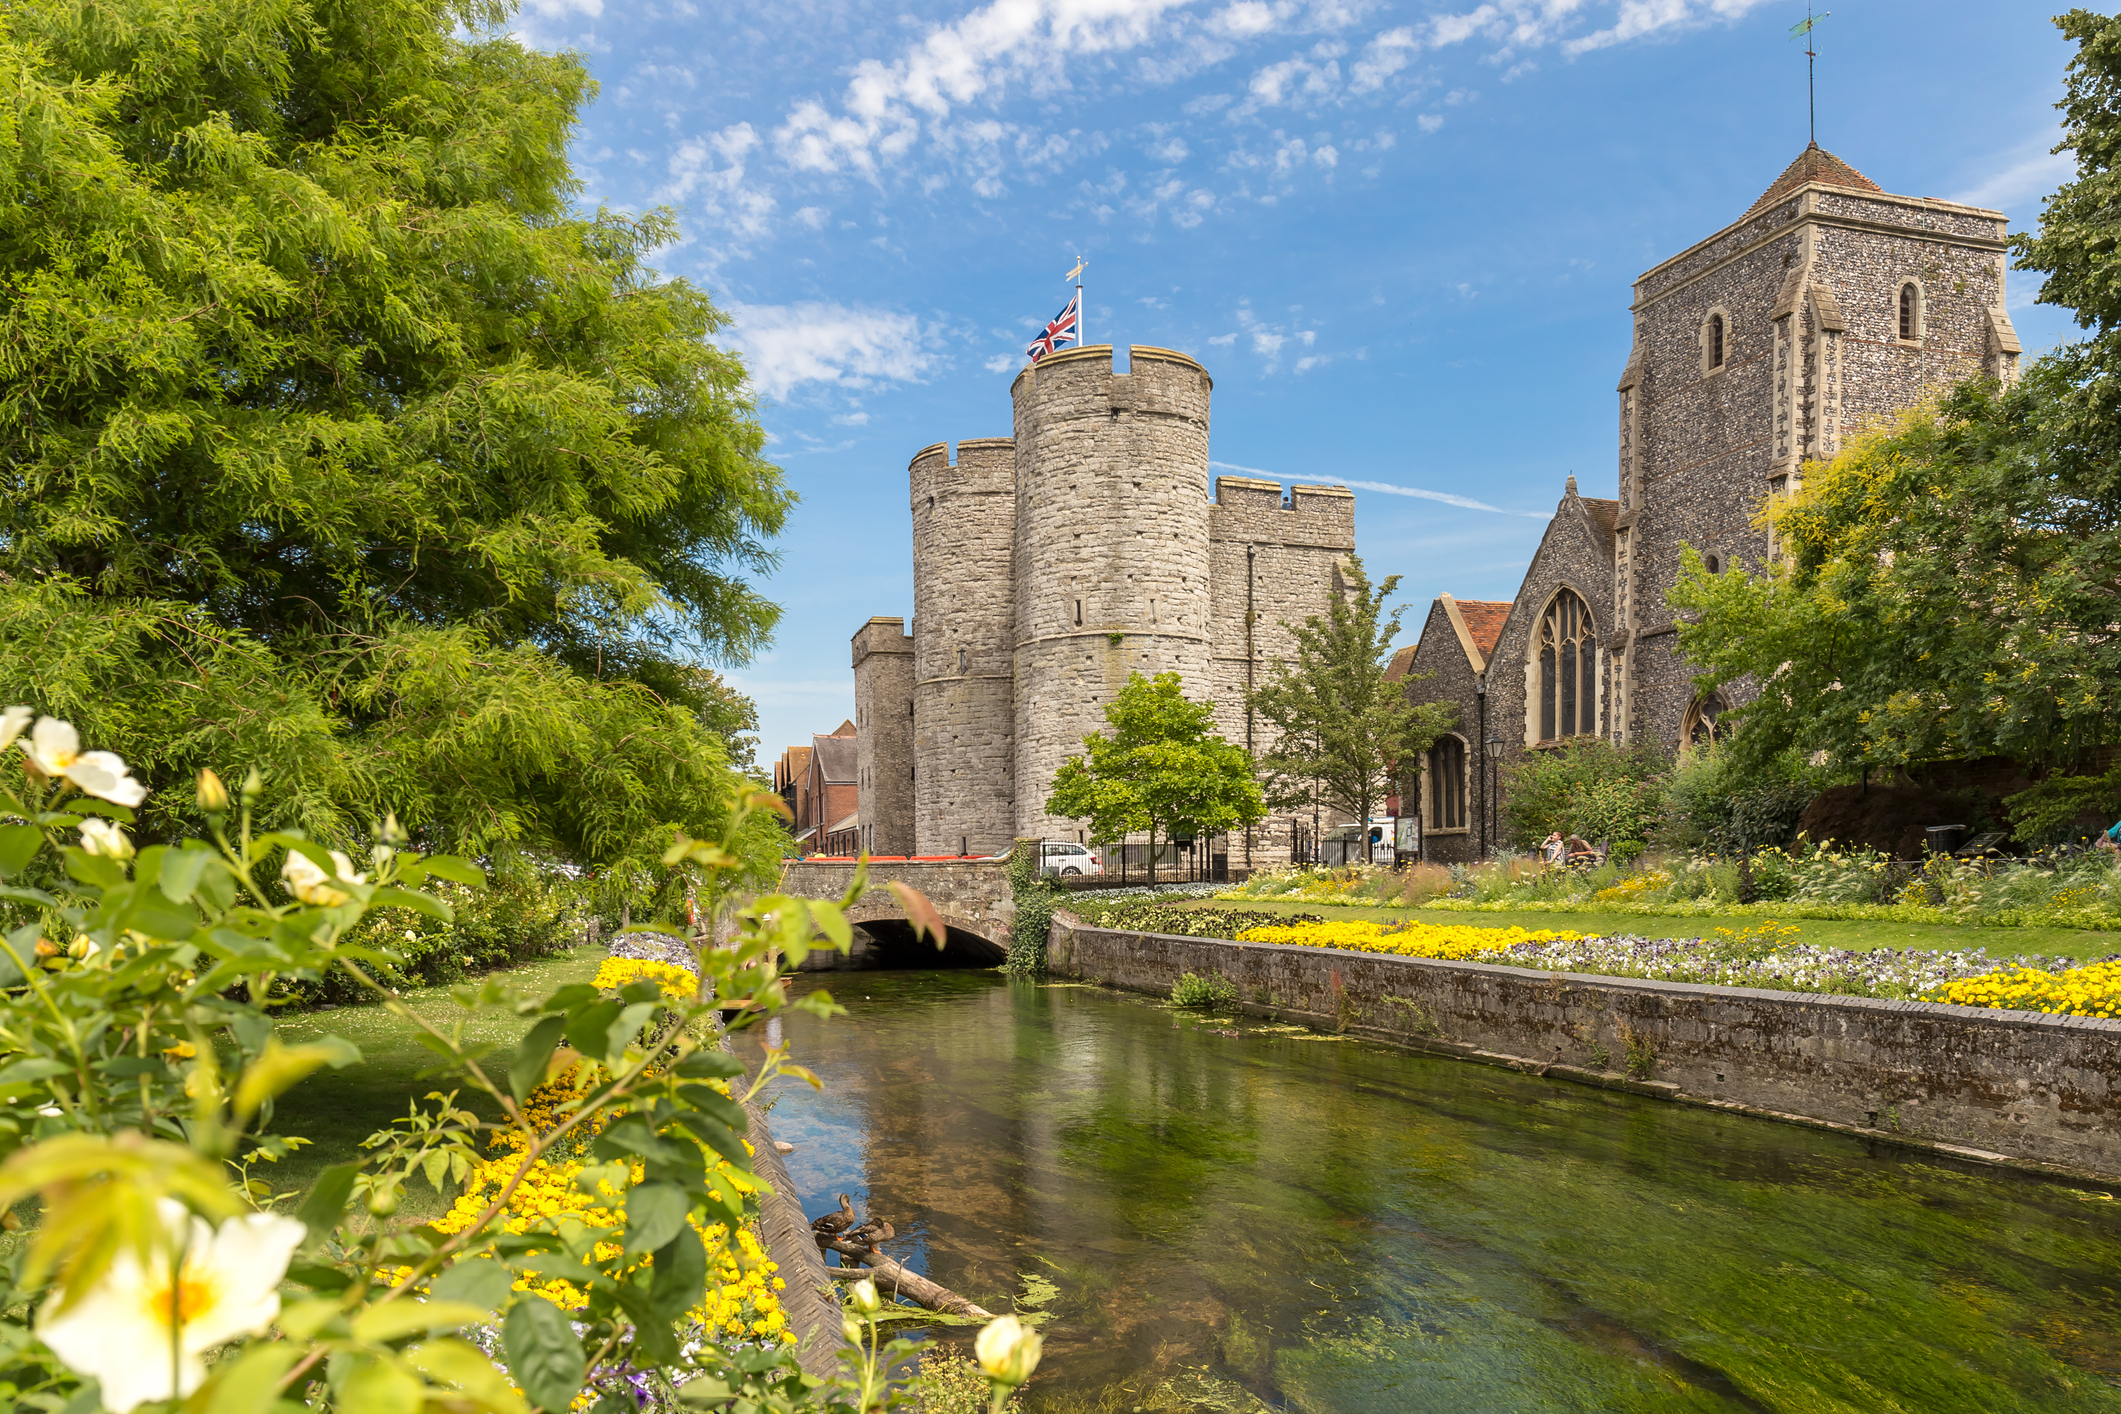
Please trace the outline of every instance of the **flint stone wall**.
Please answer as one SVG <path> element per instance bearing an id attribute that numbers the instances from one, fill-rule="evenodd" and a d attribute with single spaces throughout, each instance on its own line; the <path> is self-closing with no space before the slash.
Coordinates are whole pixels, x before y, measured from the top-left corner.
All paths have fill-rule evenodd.
<path id="1" fill-rule="evenodd" d="M 1048 946 L 1051 973 L 1161 995 L 1185 972 L 1230 978 L 1246 1011 L 1542 1074 L 1864 1134 L 1971 1158 L 2121 1177 L 2121 1021 L 1547 972 L 1492 965 L 1094 929 L 1056 917 Z M 1631 1040 L 1654 1056 L 1645 1081 L 1624 1073 Z"/>

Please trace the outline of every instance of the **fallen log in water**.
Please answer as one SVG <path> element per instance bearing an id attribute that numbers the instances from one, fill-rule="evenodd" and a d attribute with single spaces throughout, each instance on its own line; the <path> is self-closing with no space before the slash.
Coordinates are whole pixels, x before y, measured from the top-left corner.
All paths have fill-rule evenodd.
<path id="1" fill-rule="evenodd" d="M 966 1317 L 993 1318 L 993 1313 L 924 1277 L 905 1268 L 898 1262 L 873 1248 L 836 1238 L 819 1238 L 820 1249 L 828 1248 L 848 1258 L 868 1264 L 862 1268 L 826 1268 L 828 1275 L 839 1280 L 873 1279 L 881 1290 L 905 1296 L 929 1310 Z"/>

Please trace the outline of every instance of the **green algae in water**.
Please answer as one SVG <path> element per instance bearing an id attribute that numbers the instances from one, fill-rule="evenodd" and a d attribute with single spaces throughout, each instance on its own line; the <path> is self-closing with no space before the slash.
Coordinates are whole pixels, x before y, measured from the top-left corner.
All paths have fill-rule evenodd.
<path id="1" fill-rule="evenodd" d="M 1179 1013 L 1149 1000 L 1078 987 L 1040 987 L 967 973 L 841 975 L 828 984 L 853 1015 L 827 1023 L 792 1019 L 787 1037 L 828 1088 L 784 1088 L 772 1122 L 812 1213 L 843 1190 L 899 1226 L 895 1254 L 993 1309 L 1005 1309 L 1029 1272 L 1054 1282 L 1045 1366 L 1026 1394 L 1028 1410 L 1563 1411 L 2121 1411 L 2121 1215 L 2100 1194 L 1831 1135 L 1354 1043 L 1335 1044 Z"/>

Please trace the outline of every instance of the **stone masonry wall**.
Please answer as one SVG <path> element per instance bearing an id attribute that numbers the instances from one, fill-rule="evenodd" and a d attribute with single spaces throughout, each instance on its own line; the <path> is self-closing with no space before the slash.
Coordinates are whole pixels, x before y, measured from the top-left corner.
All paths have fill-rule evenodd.
<path id="1" fill-rule="evenodd" d="M 1624 690 L 1625 720 L 1614 724 L 1627 738 L 1677 746 L 1693 701 L 1692 668 L 1680 658 L 1665 595 L 1678 578 L 1682 546 L 1758 572 L 1771 552 L 1765 532 L 1753 523 L 1767 497 L 1800 473 L 1803 459 L 1831 456 L 1866 425 L 1892 417 L 1933 390 L 1993 365 L 1992 310 L 2003 306 L 2002 216 L 1970 207 L 1814 186 L 1717 234 L 1643 275 L 1636 284 L 1636 342 L 1621 393 L 1621 536 L 1628 555 L 1615 589 L 1626 603 L 1634 641 Z M 1898 339 L 1898 289 L 1911 276 L 1924 289 L 1922 338 Z M 1704 368 L 1703 329 L 1712 312 L 1726 320 L 1726 359 L 1722 369 Z M 1751 686 L 1736 683 L 1721 692 L 1728 706 L 1747 700 Z"/>
<path id="2" fill-rule="evenodd" d="M 853 637 L 852 650 L 855 683 L 860 834 L 863 848 L 878 856 L 914 853 L 914 642 L 903 630 L 903 620 L 891 616 L 870 619 Z"/>
<path id="3" fill-rule="evenodd" d="M 1279 482 L 1227 476 L 1216 478 L 1216 500 L 1209 510 L 1212 660 L 1205 692 L 1215 703 L 1217 731 L 1228 740 L 1263 754 L 1275 745 L 1271 726 L 1247 714 L 1246 687 L 1270 680 L 1274 663 L 1292 657 L 1295 643 L 1287 626 L 1328 611 L 1330 596 L 1342 588 L 1338 565 L 1355 547 L 1354 496 L 1343 488 L 1295 485 L 1285 505 Z M 1231 836 L 1228 855 L 1234 869 L 1268 868 L 1289 862 L 1291 835 L 1279 815 L 1250 833 Z M 1246 625 L 1248 605 L 1253 618 L 1249 664 Z"/>
<path id="4" fill-rule="evenodd" d="M 1017 452 L 1015 566 L 1015 833 L 1019 836 L 1073 838 L 1076 825 L 1044 814 L 1055 771 L 1089 733 L 1104 727 L 1103 711 L 1132 673 L 1176 671 L 1189 683 L 1208 682 L 1209 547 L 1207 501 L 1210 379 L 1198 363 L 1178 353 L 1141 347 L 1131 349 L 1129 374 L 1114 375 L 1110 346 L 1094 346 L 1050 355 L 1021 374 L 1012 388 Z"/>
<path id="5" fill-rule="evenodd" d="M 940 444 L 916 455 L 909 470 L 914 541 L 915 639 L 914 852 L 923 854 L 994 853 L 1007 849 L 1013 837 L 1012 805 L 1013 721 L 1012 564 L 1016 497 L 1014 448 L 1008 438 L 960 441 L 955 465 Z"/>
<path id="6" fill-rule="evenodd" d="M 1051 973 L 1162 995 L 1183 972 L 1228 977 L 1248 1011 L 1548 1075 L 1913 1143 L 1961 1156 L 2046 1165 L 2111 1177 L 2121 1176 L 2121 1021 L 1568 974 L 1334 950 L 1126 933 L 1084 928 L 1056 918 L 1048 948 Z"/>
<path id="7" fill-rule="evenodd" d="M 1485 780 L 1480 746 L 1478 678 L 1441 600 L 1436 600 L 1423 624 L 1406 680 L 1408 699 L 1418 703 L 1445 702 L 1455 705 L 1458 719 L 1450 731 L 1466 745 L 1465 827 L 1437 829 L 1433 787 L 1425 760 L 1418 786 L 1423 832 L 1423 858 L 1432 863 L 1469 863 L 1478 858 Z"/>

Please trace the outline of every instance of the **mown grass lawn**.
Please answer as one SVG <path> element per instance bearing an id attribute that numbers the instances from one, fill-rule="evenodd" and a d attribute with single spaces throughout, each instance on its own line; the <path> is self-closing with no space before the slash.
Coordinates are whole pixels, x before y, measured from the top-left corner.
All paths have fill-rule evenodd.
<path id="1" fill-rule="evenodd" d="M 1184 907 L 1242 908 L 1277 913 L 1313 913 L 1336 919 L 1350 918 L 1389 922 L 1413 919 L 1430 923 L 1574 932 L 1587 935 L 1628 935 L 1658 939 L 1712 936 L 1718 927 L 1737 930 L 1766 923 L 1770 918 L 1751 914 L 1726 917 L 1665 917 L 1622 912 L 1600 913 L 1523 911 L 1496 912 L 1351 905 L 1249 898 L 1239 902 L 1189 901 Z M 2093 960 L 2121 953 L 2121 933 L 2042 927 L 2004 928 L 1868 920 L 1829 921 L 1775 920 L 1797 928 L 1796 940 L 1807 944 L 1864 951 L 1886 948 L 1910 948 L 1945 951 L 1981 949 L 1993 956 L 2040 955 Z"/>
<path id="2" fill-rule="evenodd" d="M 307 1138 L 313 1142 L 277 1164 L 263 1165 L 260 1173 L 276 1190 L 307 1189 L 324 1167 L 358 1157 L 360 1141 L 407 1113 L 409 1104 L 433 1091 L 460 1088 L 435 1072 L 444 1058 L 420 1044 L 414 1027 L 378 1004 L 332 1008 L 283 1016 L 277 1030 L 288 1045 L 335 1033 L 360 1047 L 364 1061 L 341 1071 L 318 1071 L 278 1100 L 271 1126 L 273 1132 Z M 496 1050 L 482 1065 L 501 1083 L 528 1021 L 510 1015 L 469 1011 L 452 1000 L 449 986 L 406 991 L 400 998 L 419 1014 L 445 1029 L 464 1024 L 463 1040 L 490 1044 Z M 528 993 L 544 992 L 565 983 L 590 980 L 607 952 L 603 947 L 582 947 L 550 959 L 492 975 Z M 399 1216 L 426 1220 L 446 1210 L 447 1201 L 416 1178 L 405 1190 Z M 499 1107 L 468 1088 L 459 1095 L 465 1106 L 497 1120 Z"/>

